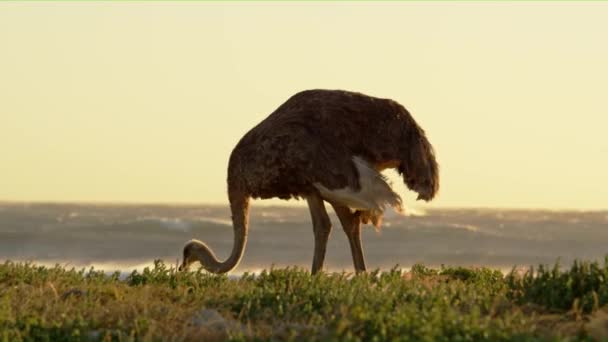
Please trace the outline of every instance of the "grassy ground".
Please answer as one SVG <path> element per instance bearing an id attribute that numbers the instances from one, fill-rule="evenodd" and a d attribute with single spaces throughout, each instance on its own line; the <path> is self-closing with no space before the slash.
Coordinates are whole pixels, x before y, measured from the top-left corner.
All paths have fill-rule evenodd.
<path id="1" fill-rule="evenodd" d="M 246 275 L 236 280 L 201 272 L 179 273 L 159 262 L 151 269 L 133 273 L 125 279 L 98 271 L 66 269 L 59 266 L 52 268 L 6 262 L 0 266 L 0 341 L 168 341 L 261 340 L 438 341 L 475 341 L 600 340 L 608 337 L 608 264 L 576 263 L 567 270 L 543 267 L 520 274 L 503 275 L 497 271 L 487 269 L 443 268 L 436 271 L 417 264 L 410 272 L 391 271 L 354 276 L 350 274 L 324 274 L 313 276 L 301 269 L 274 269 L 256 276 Z"/>

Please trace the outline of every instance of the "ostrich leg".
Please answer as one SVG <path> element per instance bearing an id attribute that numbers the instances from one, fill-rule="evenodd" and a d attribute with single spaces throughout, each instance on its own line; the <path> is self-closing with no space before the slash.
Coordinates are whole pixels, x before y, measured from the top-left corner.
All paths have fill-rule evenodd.
<path id="1" fill-rule="evenodd" d="M 361 240 L 361 221 L 359 212 L 352 213 L 349 208 L 337 204 L 331 203 L 340 221 L 349 241 L 355 269 L 357 273 L 364 272 L 366 271 L 365 263 Z"/>
<path id="2" fill-rule="evenodd" d="M 307 200 L 312 219 L 315 242 L 314 254 L 312 266 L 312 274 L 315 274 L 322 269 L 326 252 L 327 243 L 331 230 L 331 223 L 324 205 L 323 199 L 317 193 L 307 197 Z"/>

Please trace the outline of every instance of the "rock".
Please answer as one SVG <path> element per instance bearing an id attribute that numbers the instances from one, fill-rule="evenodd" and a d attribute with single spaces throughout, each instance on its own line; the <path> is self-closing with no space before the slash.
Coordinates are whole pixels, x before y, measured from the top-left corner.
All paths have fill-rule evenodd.
<path id="1" fill-rule="evenodd" d="M 247 335 L 247 328 L 237 321 L 225 319 L 217 310 L 211 309 L 203 309 L 199 311 L 192 317 L 191 324 L 195 327 L 206 330 L 209 336 L 220 336 L 224 339 L 228 338 L 231 335 Z"/>
<path id="2" fill-rule="evenodd" d="M 195 315 L 192 319 L 192 324 L 198 327 L 202 327 L 218 331 L 227 332 L 228 330 L 228 325 L 225 319 L 220 315 L 218 311 L 211 309 L 203 309 L 195 314 Z"/>

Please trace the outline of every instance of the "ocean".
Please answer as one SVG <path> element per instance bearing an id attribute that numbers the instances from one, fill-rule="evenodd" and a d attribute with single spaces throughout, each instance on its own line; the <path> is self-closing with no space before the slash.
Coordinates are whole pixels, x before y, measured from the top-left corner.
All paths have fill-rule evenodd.
<path id="1" fill-rule="evenodd" d="M 69 267 L 86 268 L 127 273 L 152 265 L 156 258 L 174 266 L 180 261 L 181 249 L 188 240 L 195 238 L 206 242 L 222 260 L 229 255 L 234 240 L 228 206 L 190 205 L 48 204 L 0 203 L 0 261 L 27 261 L 46 266 L 57 264 Z M 567 266 L 575 259 L 603 261 L 608 252 L 608 211 L 497 210 L 493 209 L 434 209 L 406 216 L 388 212 L 379 231 L 372 226 L 364 226 L 362 239 L 368 269 L 408 268 L 417 262 L 436 268 L 442 265 L 495 268 L 507 272 L 514 267 L 523 268 L 531 265 L 559 263 Z M 309 269 L 313 253 L 313 236 L 310 216 L 307 207 L 266 206 L 255 201 L 251 209 L 249 239 L 243 259 L 233 275 L 275 267 L 299 266 Z M 353 271 L 349 245 L 336 217 L 328 204 L 333 226 L 324 267 L 330 271 Z"/>

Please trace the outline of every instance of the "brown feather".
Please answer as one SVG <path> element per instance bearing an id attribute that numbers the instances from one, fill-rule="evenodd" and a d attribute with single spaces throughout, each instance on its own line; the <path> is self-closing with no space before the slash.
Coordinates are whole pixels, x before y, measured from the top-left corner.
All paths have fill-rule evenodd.
<path id="1" fill-rule="evenodd" d="M 284 199 L 303 197 L 316 190 L 312 184 L 319 182 L 329 189 L 349 187 L 356 191 L 360 188 L 358 173 L 352 161 L 353 156 L 361 156 L 377 169 L 388 167 L 397 167 L 400 173 L 409 173 L 403 177 L 409 188 L 418 192 L 427 199 L 432 199 L 438 188 L 437 165 L 432 148 L 424 133 L 405 108 L 393 100 L 377 98 L 358 93 L 339 90 L 307 90 L 294 95 L 245 135 L 239 142 L 231 154 L 228 171 L 229 186 L 236 187 L 256 198 L 267 198 L 276 197 Z"/>

